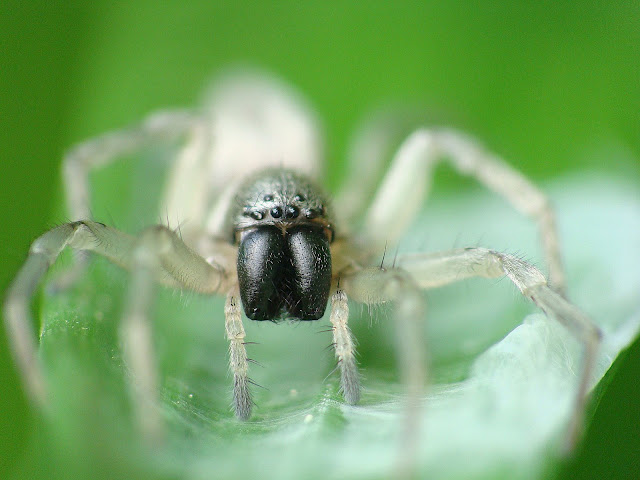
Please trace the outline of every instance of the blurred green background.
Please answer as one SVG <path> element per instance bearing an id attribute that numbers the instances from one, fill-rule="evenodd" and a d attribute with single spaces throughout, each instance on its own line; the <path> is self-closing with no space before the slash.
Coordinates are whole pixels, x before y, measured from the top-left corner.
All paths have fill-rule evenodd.
<path id="1" fill-rule="evenodd" d="M 290 81 L 309 97 L 324 122 L 331 184 L 338 183 L 349 138 L 358 122 L 379 105 L 412 105 L 430 110 L 430 117 L 472 132 L 538 182 L 570 172 L 596 168 L 636 179 L 640 178 L 640 8 L 639 2 L 363 2 L 153 2 L 56 2 L 4 0 L 0 6 L 0 152 L 0 216 L 0 291 L 4 291 L 24 258 L 31 240 L 61 218 L 51 219 L 59 189 L 59 169 L 62 152 L 74 143 L 113 128 L 133 123 L 152 110 L 164 107 L 195 105 L 210 76 L 237 62 L 260 66 Z M 638 344 L 617 367 L 587 437 L 586 452 L 566 473 L 567 477 L 631 472 L 640 465 L 638 359 Z M 18 460 L 42 435 L 18 383 L 0 332 L 0 478 L 7 477 Z M 464 188 L 468 183 L 444 174 L 439 177 L 450 189 Z"/>

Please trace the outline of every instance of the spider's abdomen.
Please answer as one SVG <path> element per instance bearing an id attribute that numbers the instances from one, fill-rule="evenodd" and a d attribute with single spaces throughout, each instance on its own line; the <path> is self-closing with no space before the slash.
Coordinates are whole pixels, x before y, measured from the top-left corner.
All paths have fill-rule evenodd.
<path id="1" fill-rule="evenodd" d="M 332 278 L 332 269 L 330 243 L 333 238 L 333 226 L 329 220 L 327 202 L 321 191 L 305 178 L 289 170 L 272 169 L 261 172 L 250 178 L 239 190 L 236 199 L 236 208 L 231 212 L 230 219 L 235 241 L 238 245 L 237 271 L 241 299 L 246 316 L 254 320 L 273 320 L 284 317 L 306 320 L 315 320 L 322 317 L 326 309 Z"/>

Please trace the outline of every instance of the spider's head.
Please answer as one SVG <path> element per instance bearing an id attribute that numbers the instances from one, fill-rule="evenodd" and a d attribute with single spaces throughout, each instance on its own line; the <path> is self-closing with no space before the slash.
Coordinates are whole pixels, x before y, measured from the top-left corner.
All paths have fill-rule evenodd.
<path id="1" fill-rule="evenodd" d="M 271 225 L 284 232 L 295 225 L 305 225 L 322 228 L 331 243 L 334 234 L 328 202 L 325 194 L 306 177 L 287 169 L 265 169 L 250 177 L 239 187 L 234 207 L 230 213 L 230 221 L 232 225 L 235 243 L 239 242 L 239 237 L 244 230 L 265 225 Z"/>
<path id="2" fill-rule="evenodd" d="M 234 239 L 239 248 L 237 266 L 240 294 L 245 313 L 252 320 L 275 320 L 282 317 L 287 317 L 302 320 L 315 320 L 322 317 L 327 305 L 332 275 L 330 244 L 334 236 L 327 200 L 323 193 L 305 177 L 286 169 L 269 169 L 252 176 L 239 188 L 234 209 L 230 212 Z"/>

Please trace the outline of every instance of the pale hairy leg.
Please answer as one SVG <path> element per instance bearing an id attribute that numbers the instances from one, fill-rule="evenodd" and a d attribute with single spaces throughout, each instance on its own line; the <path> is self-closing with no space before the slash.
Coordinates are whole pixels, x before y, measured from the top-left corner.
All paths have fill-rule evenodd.
<path id="1" fill-rule="evenodd" d="M 192 112 L 176 110 L 177 111 L 163 111 L 152 114 L 139 124 L 131 127 L 107 133 L 79 144 L 71 149 L 65 156 L 63 160 L 63 176 L 68 215 L 74 220 L 91 220 L 91 195 L 89 181 L 89 174 L 96 169 L 104 167 L 126 156 L 134 153 L 144 148 L 163 142 L 172 142 L 191 133 L 202 119 Z"/>
<path id="2" fill-rule="evenodd" d="M 44 274 L 66 246 L 79 250 L 92 251 L 131 271 L 130 295 L 125 305 L 121 328 L 125 359 L 130 368 L 134 380 L 132 384 L 132 400 L 138 427 L 144 436 L 152 441 L 160 436 L 161 426 L 157 412 L 148 405 L 157 398 L 158 389 L 149 318 L 155 282 L 159 282 L 176 287 L 211 294 L 218 293 L 229 287 L 227 273 L 218 266 L 211 265 L 183 243 L 173 231 L 163 226 L 150 227 L 136 238 L 96 222 L 80 221 L 61 225 L 38 238 L 32 245 L 27 260 L 10 287 L 4 307 L 4 316 L 10 345 L 29 394 L 37 404 L 46 407 L 47 401 L 46 383 L 36 355 L 37 346 L 30 307 L 32 298 Z"/>
<path id="3" fill-rule="evenodd" d="M 423 324 L 425 316 L 425 303 L 422 295 L 413 279 L 405 272 L 399 269 L 367 268 L 341 277 L 341 284 L 351 299 L 368 305 L 394 301 L 394 322 L 399 365 L 403 382 L 407 387 L 406 411 L 397 460 L 397 464 L 394 470 L 394 478 L 415 478 L 418 461 L 418 446 L 420 442 L 420 411 L 427 378 L 426 368 L 427 364 Z"/>
<path id="4" fill-rule="evenodd" d="M 466 248 L 431 254 L 398 255 L 395 265 L 409 274 L 420 288 L 429 289 L 473 277 L 495 278 L 505 276 L 511 280 L 526 298 L 532 300 L 546 315 L 557 319 L 582 345 L 584 350 L 582 368 L 575 396 L 573 412 L 567 432 L 567 447 L 569 451 L 573 449 L 580 435 L 583 425 L 586 398 L 601 338 L 601 331 L 588 317 L 549 286 L 543 274 L 533 266 L 514 256 L 482 248 Z"/>
<path id="5" fill-rule="evenodd" d="M 409 136 L 400 147 L 364 218 L 363 238 L 377 250 L 381 250 L 387 245 L 396 245 L 423 204 L 429 190 L 434 168 L 440 161 L 446 161 L 462 174 L 471 176 L 489 189 L 502 196 L 518 211 L 534 220 L 537 224 L 549 273 L 550 283 L 556 291 L 564 295 L 566 288 L 566 279 L 561 257 L 559 240 L 554 214 L 547 196 L 520 173 L 498 156 L 484 149 L 479 143 L 457 131 L 441 129 L 437 130 L 419 129 Z"/>

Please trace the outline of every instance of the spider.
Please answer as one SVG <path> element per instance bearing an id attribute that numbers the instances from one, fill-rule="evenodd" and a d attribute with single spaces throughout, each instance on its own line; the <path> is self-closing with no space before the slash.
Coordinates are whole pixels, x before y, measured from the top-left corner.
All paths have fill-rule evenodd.
<path id="1" fill-rule="evenodd" d="M 469 137 L 449 129 L 417 129 L 401 144 L 367 208 L 362 190 L 375 166 L 367 162 L 376 155 L 376 135 L 365 136 L 350 168 L 354 175 L 332 201 L 315 182 L 320 175 L 319 139 L 313 115 L 302 99 L 278 81 L 261 75 L 238 73 L 222 78 L 201 111 L 164 111 L 153 114 L 135 127 L 109 133 L 81 144 L 65 155 L 63 173 L 69 215 L 76 220 L 48 231 L 32 243 L 26 262 L 11 285 L 4 305 L 6 326 L 14 356 L 28 392 L 37 404 L 46 404 L 47 386 L 36 356 L 37 349 L 29 305 L 42 277 L 66 246 L 77 252 L 95 252 L 131 272 L 131 285 L 121 322 L 124 357 L 132 372 L 132 402 L 139 425 L 149 436 L 160 427 L 157 412 L 145 407 L 157 397 L 158 383 L 151 337 L 151 308 L 156 283 L 179 289 L 226 297 L 224 314 L 233 384 L 233 408 L 238 419 L 249 420 L 252 408 L 243 316 L 256 321 L 274 321 L 283 318 L 309 322 L 323 317 L 328 307 L 342 394 L 347 403 L 356 404 L 360 397 L 360 382 L 355 355 L 354 340 L 348 326 L 349 300 L 370 305 L 393 301 L 399 344 L 400 369 L 413 397 L 419 398 L 425 360 L 415 320 L 423 318 L 424 299 L 421 291 L 474 277 L 495 278 L 505 276 L 544 312 L 562 323 L 584 346 L 584 360 L 568 435 L 574 440 L 580 428 L 587 387 L 601 335 L 597 327 L 564 297 L 565 281 L 553 211 L 545 195 L 517 171 Z M 550 281 L 535 267 L 514 256 L 485 248 L 462 248 L 436 253 L 398 254 L 392 267 L 383 268 L 377 261 L 381 252 L 397 243 L 425 200 L 433 169 L 439 161 L 447 161 L 462 174 L 473 177 L 539 225 Z M 134 237 L 90 218 L 89 172 L 150 145 L 184 139 L 184 145 L 172 161 L 159 211 L 170 224 L 151 226 Z M 70 279 L 82 274 L 86 256 L 77 254 Z"/>

